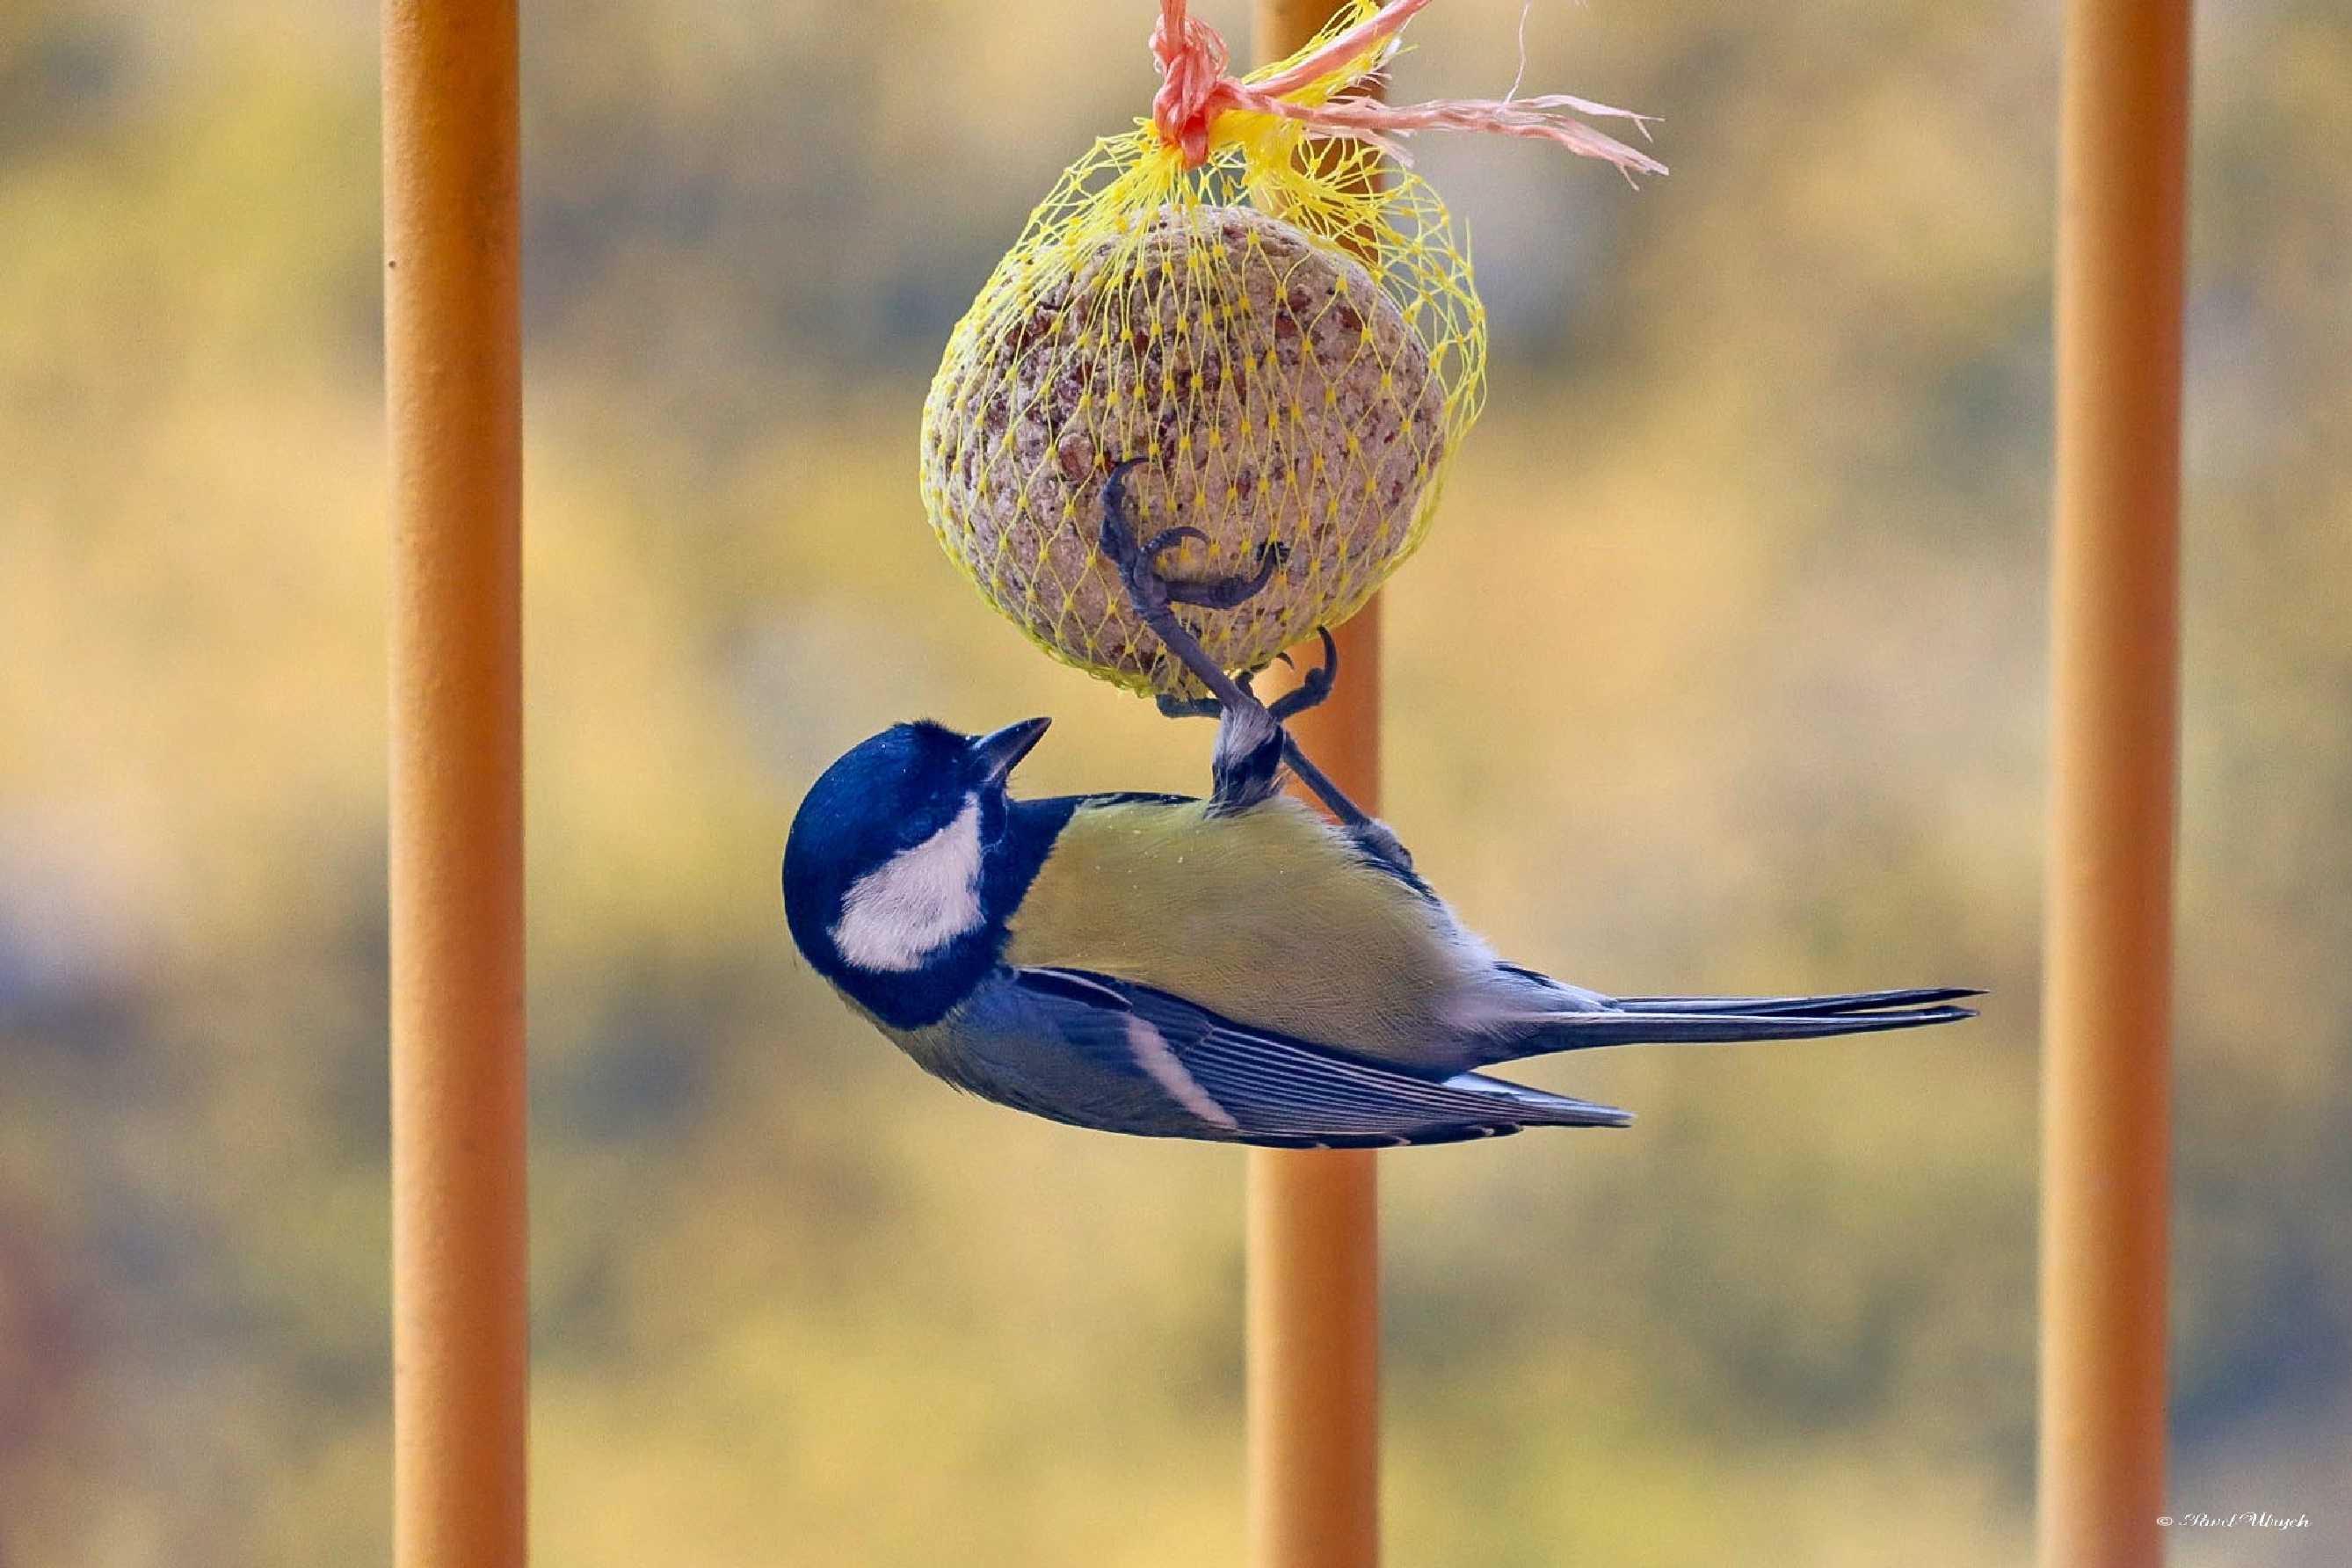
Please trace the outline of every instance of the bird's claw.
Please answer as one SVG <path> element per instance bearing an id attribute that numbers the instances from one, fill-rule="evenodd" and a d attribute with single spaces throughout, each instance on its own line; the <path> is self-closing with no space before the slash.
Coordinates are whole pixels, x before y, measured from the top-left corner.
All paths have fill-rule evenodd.
<path id="1" fill-rule="evenodd" d="M 1339 665 L 1337 644 L 1328 628 L 1317 628 L 1323 654 L 1320 667 L 1307 672 L 1295 689 L 1274 699 L 1268 708 L 1276 721 L 1284 721 L 1320 705 L 1334 689 Z M 1216 718 L 1223 711 L 1222 703 L 1213 697 L 1185 699 L 1161 692 L 1154 700 L 1162 716 L 1174 719 Z M 1234 677 L 1236 685 L 1252 694 L 1253 672 L 1244 672 Z M 1297 661 L 1286 650 L 1276 655 L 1277 661 L 1295 669 Z"/>
<path id="2" fill-rule="evenodd" d="M 1263 591 L 1289 556 L 1288 547 L 1277 542 L 1269 542 L 1260 547 L 1258 567 L 1252 573 L 1202 579 L 1168 581 L 1167 590 L 1172 602 L 1219 609 L 1234 609 Z M 1169 531 L 1198 535 L 1199 530 L 1186 529 Z"/>
<path id="3" fill-rule="evenodd" d="M 1191 525 L 1176 525 L 1162 531 L 1142 544 L 1143 552 L 1149 557 L 1155 559 L 1187 540 L 1196 541 L 1204 544 L 1212 542 L 1209 536 L 1204 531 Z"/>
<path id="4" fill-rule="evenodd" d="M 1209 534 L 1192 525 L 1171 526 L 1145 540 L 1137 535 L 1126 494 L 1127 473 L 1144 459 L 1128 458 L 1113 466 L 1105 482 L 1098 546 L 1118 573 L 1132 600 L 1146 616 L 1171 605 L 1181 604 L 1216 609 L 1235 609 L 1263 591 L 1289 556 L 1288 547 L 1272 540 L 1260 547 L 1258 563 L 1253 572 L 1200 579 L 1176 579 L 1166 576 L 1156 563 L 1162 554 L 1186 542 L 1211 542 Z"/>
<path id="5" fill-rule="evenodd" d="M 1317 630 L 1322 651 L 1322 662 L 1318 668 L 1306 673 L 1294 689 L 1276 698 L 1269 706 L 1277 721 L 1284 721 L 1319 705 L 1329 696 L 1335 685 L 1339 666 L 1339 654 L 1336 641 L 1328 627 L 1318 626 Z M 1281 656 L 1285 663 L 1296 665 L 1286 653 Z"/>
<path id="6" fill-rule="evenodd" d="M 1115 465 L 1107 476 L 1102 495 L 1103 511 L 1098 531 L 1099 550 L 1115 569 L 1139 613 L 1149 622 L 1166 609 L 1171 601 L 1166 582 L 1152 565 L 1151 553 L 1138 537 L 1130 521 L 1125 489 L 1127 473 L 1141 460 L 1130 458 Z"/>
<path id="7" fill-rule="evenodd" d="M 1162 691 L 1155 696 L 1156 706 L 1162 716 L 1171 719 L 1213 718 L 1221 716 L 1223 710 L 1222 703 L 1213 697 L 1185 699 Z"/>

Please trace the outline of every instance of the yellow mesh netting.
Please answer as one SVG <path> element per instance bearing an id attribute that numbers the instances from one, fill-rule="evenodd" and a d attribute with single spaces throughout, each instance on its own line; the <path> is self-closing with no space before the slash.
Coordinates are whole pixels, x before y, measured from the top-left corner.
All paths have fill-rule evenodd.
<path id="1" fill-rule="evenodd" d="M 1297 120 L 1234 107 L 1210 121 L 1206 159 L 1195 167 L 1150 123 L 1096 143 L 1042 203 L 951 335 L 922 413 L 921 498 L 940 542 L 990 602 L 1055 657 L 1139 692 L 1192 690 L 1189 679 L 1136 617 L 1097 543 L 1103 478 L 1121 459 L 1143 459 L 1129 481 L 1142 532 L 1186 524 L 1205 533 L 1158 558 L 1174 579 L 1251 572 L 1270 548 L 1281 562 L 1266 589 L 1235 609 L 1177 612 L 1225 669 L 1256 669 L 1293 642 L 1352 614 L 1423 539 L 1449 460 L 1480 408 L 1487 340 L 1467 256 L 1436 193 L 1364 141 L 1314 140 Z M 1375 63 L 1376 48 L 1284 98 L 1318 104 L 1355 81 Z M 1360 0 L 1300 54 L 1243 79 L 1252 83 L 1280 72 L 1374 9 Z"/>

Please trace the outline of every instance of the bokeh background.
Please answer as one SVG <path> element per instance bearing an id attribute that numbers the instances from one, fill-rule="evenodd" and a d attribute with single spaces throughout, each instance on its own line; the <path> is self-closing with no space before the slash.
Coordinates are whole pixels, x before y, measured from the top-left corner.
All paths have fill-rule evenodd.
<path id="1" fill-rule="evenodd" d="M 1556 1061 L 1530 1077 L 1643 1113 L 1629 1134 L 1534 1135 L 1384 1164 L 1392 1560 L 1402 1564 L 1969 1564 L 2023 1560 L 2031 1510 L 2039 815 L 2056 26 L 2051 0 L 1536 5 L 1524 21 L 1528 88 L 1563 88 L 1660 113 L 1674 170 L 1642 189 L 1531 144 L 1425 140 L 1495 315 L 1493 396 L 1426 548 L 1392 593 L 1389 811 L 1426 868 L 1500 947 L 1630 992 L 1974 982 L 1993 987 L 1983 1022 L 1923 1037 Z M 856 1023 L 794 957 L 776 896 L 779 847 L 800 791 L 834 754 L 891 719 L 1059 717 L 1033 787 L 1197 787 L 1206 725 L 1181 725 L 1039 658 L 960 582 L 922 526 L 913 485 L 920 395 L 947 329 L 1059 167 L 1147 105 L 1148 3 L 527 4 L 530 833 L 536 1346 L 531 1508 L 539 1562 L 731 1564 L 1227 1564 L 1240 1553 L 1239 1157 L 1064 1130 L 956 1097 Z M 387 1558 L 383 445 L 374 9 L 352 0 L 16 0 L 0 12 L 0 1563 L 10 1568 L 369 1564 Z M 2335 1564 L 2352 1560 L 2352 17 L 2328 0 L 2215 0 L 2200 8 L 2188 470 L 2188 688 L 2175 1306 L 2176 1504 L 2309 1515 L 2308 1529 L 2175 1532 L 2183 1564 Z M 1417 26 L 1400 96 L 1500 89 L 1518 69 L 1519 7 L 1453 0 Z"/>

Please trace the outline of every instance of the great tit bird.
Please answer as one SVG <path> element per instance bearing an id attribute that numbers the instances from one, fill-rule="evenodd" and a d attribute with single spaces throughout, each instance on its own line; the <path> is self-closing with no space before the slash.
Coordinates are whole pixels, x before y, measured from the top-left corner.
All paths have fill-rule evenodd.
<path id="1" fill-rule="evenodd" d="M 929 721 L 898 724 L 847 752 L 811 788 L 788 834 L 782 883 L 791 934 L 811 965 L 920 1066 L 960 1088 L 1051 1120 L 1107 1131 L 1291 1148 L 1433 1143 L 1509 1133 L 1528 1126 L 1627 1126 L 1629 1112 L 1505 1081 L 1478 1069 L 1526 1057 L 1622 1043 L 1769 1040 L 1909 1028 L 1969 1018 L 1965 988 L 1926 988 L 1799 997 L 1612 997 L 1499 959 L 1424 882 L 1378 823 L 1334 824 L 1270 787 L 1284 733 L 1231 689 L 1216 790 L 1209 799 L 1132 793 L 1016 800 L 1005 782 L 1049 723 L 1034 718 L 973 739 Z"/>

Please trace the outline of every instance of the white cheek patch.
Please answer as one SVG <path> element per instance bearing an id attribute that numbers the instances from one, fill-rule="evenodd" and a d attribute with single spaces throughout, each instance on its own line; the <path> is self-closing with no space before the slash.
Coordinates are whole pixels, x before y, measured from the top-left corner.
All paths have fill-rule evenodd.
<path id="1" fill-rule="evenodd" d="M 983 920 L 979 890 L 982 865 L 979 802 L 971 797 L 954 820 L 924 841 L 901 851 L 852 885 L 831 936 L 835 948 L 848 963 L 873 972 L 905 972 L 919 969 L 930 954 L 977 928 Z"/>

